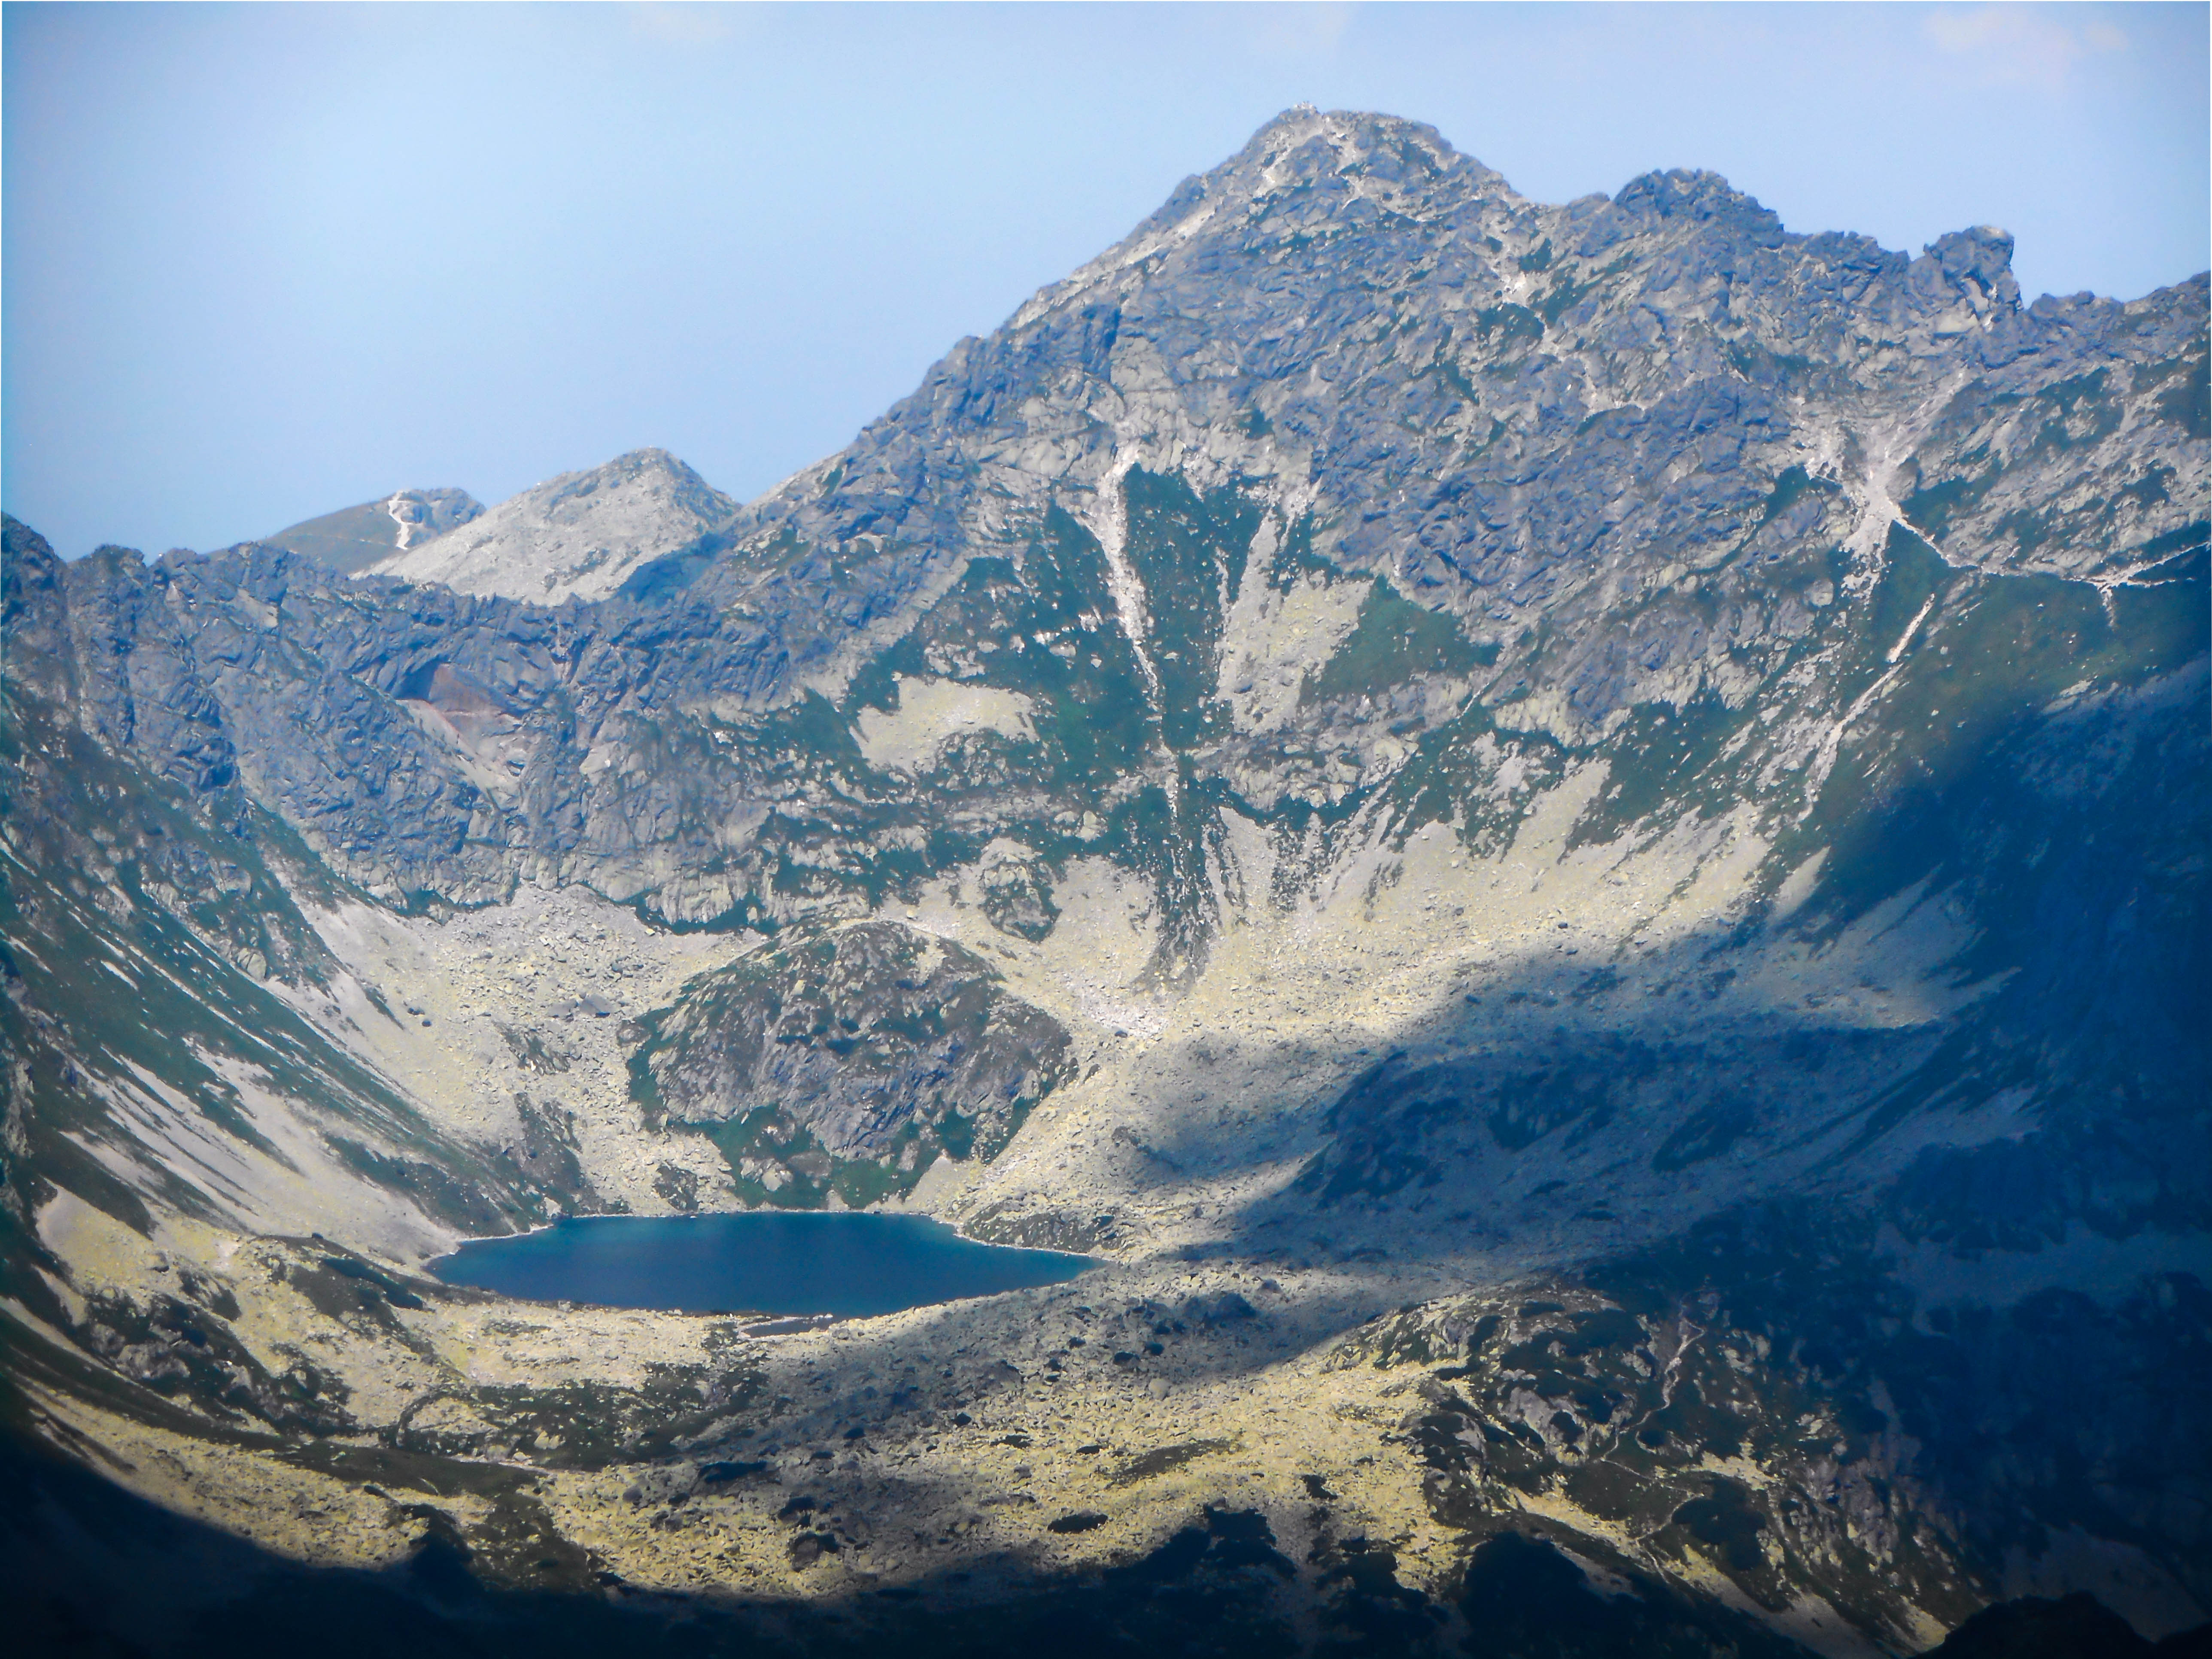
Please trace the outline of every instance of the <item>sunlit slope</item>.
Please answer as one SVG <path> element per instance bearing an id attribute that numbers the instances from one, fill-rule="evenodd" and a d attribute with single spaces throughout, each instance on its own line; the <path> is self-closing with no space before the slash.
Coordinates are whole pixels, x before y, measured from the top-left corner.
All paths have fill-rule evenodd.
<path id="1" fill-rule="evenodd" d="M 121 762 L 32 684 L 12 681 L 1 710 L 6 766 L 6 1019 L 20 1147 L 10 1170 L 15 1224 L 60 1190 L 143 1232 L 154 1227 L 148 1204 L 203 1226 L 239 1232 L 304 1232 L 325 1224 L 400 1254 L 544 1212 L 544 1200 L 514 1168 L 500 1170 L 426 1121 L 396 1085 L 332 1034 L 334 1029 L 408 1018 L 336 958 L 299 907 L 355 896 L 228 775 L 228 761 L 202 748 L 196 789 Z M 41 643 L 11 582 L 16 667 Z M 15 569 L 44 550 L 10 548 Z"/>

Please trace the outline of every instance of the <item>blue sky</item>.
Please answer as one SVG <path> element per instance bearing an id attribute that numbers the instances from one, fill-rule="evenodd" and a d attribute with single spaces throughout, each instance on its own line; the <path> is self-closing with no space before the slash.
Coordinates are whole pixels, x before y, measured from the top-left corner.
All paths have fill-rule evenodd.
<path id="1" fill-rule="evenodd" d="M 1612 191 L 1650 167 L 1707 166 L 1762 199 L 1795 231 L 1850 228 L 1913 251 L 1947 229 L 1990 222 L 2013 231 L 2025 289 L 2139 295 L 2208 265 L 2207 6 L 1100 6 L 1097 7 L 83 6 L 11 3 L 4 8 L 3 430 L 4 503 L 73 556 L 100 543 L 214 548 L 404 486 L 458 483 L 491 502 L 557 472 L 659 443 L 740 497 L 841 447 L 962 334 L 986 332 L 1293 102 L 1386 111 L 1428 122 L 1539 200 Z"/>

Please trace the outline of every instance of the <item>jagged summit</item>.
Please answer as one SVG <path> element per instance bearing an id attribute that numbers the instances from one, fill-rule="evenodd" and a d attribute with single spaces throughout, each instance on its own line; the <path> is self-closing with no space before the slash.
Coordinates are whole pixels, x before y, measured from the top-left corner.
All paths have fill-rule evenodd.
<path id="1" fill-rule="evenodd" d="M 645 447 L 593 468 L 562 474 L 504 502 L 460 528 L 372 566 L 371 572 L 417 583 L 438 583 L 464 592 L 499 595 L 544 604 L 602 599 L 613 592 L 637 567 L 688 545 L 729 521 L 738 505 L 708 484 L 690 466 L 664 449 Z"/>
<path id="2" fill-rule="evenodd" d="M 1018 313 L 1011 325 L 1018 328 L 1042 311 L 1204 235 L 1208 240 L 1267 222 L 1275 207 L 1310 209 L 1316 202 L 1358 213 L 1357 204 L 1416 219 L 1459 211 L 1486 191 L 1518 202 L 1501 175 L 1457 151 L 1431 126 L 1387 115 L 1318 110 L 1310 105 L 1294 106 L 1260 129 L 1240 151 L 1206 173 L 1185 179 L 1157 210 L 1121 240 L 1060 283 L 1048 286 Z"/>
<path id="3" fill-rule="evenodd" d="M 1651 172 L 1607 196 L 1540 204 L 1418 123 L 1301 107 L 1285 112 L 1221 165 L 1192 178 L 1118 245 L 1032 298 L 989 337 L 964 340 L 853 445 L 747 508 L 734 543 L 786 534 L 840 556 L 822 567 L 732 557 L 700 577 L 703 593 L 767 618 L 796 672 L 833 684 L 902 626 L 896 606 L 940 592 L 969 550 L 1003 544 L 1057 507 L 1112 546 L 1133 471 L 1264 498 L 1285 526 L 1311 512 L 1338 561 L 1455 617 L 1513 664 L 1526 649 L 1545 658 L 1524 692 L 1531 714 L 1564 740 L 1582 741 L 1640 698 L 1732 681 L 1724 636 L 1678 607 L 1701 563 L 1741 541 L 1760 484 L 1796 469 L 1835 484 L 1836 541 L 1862 550 L 1914 498 L 1938 507 L 1946 556 L 1982 568 L 2115 572 L 2155 561 L 2170 515 L 2203 510 L 2203 473 L 2164 459 L 2182 434 L 2150 418 L 2104 420 L 2072 438 L 2099 453 L 2089 495 L 2051 495 L 2053 470 L 2083 459 L 2046 441 L 2016 400 L 2114 350 L 2139 366 L 2145 393 L 2190 351 L 2203 288 L 2185 283 L 2128 306 L 2081 298 L 2021 307 L 2004 234 L 1984 228 L 1945 235 L 1917 258 L 1850 233 L 1790 234 L 1775 214 L 1709 171 Z M 1614 609 L 1629 590 L 1651 591 L 1667 635 L 1630 648 L 1567 617 Z M 1692 464 L 1682 447 L 1711 422 L 1742 444 L 1737 465 Z M 2144 465 L 2174 467 L 2172 500 L 2113 492 Z M 1117 567 L 1132 627 L 1146 622 Z M 1971 382 L 1990 398 L 1946 404 Z"/>
<path id="4" fill-rule="evenodd" d="M 348 574 L 423 544 L 479 517 L 486 509 L 466 491 L 454 488 L 400 490 L 390 495 L 306 520 L 259 539 L 264 544 L 285 548 Z"/>

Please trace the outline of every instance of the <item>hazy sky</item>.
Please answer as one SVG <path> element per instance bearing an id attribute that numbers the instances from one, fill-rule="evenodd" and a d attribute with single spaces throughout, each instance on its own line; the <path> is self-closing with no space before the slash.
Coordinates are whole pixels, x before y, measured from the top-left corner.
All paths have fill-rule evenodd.
<path id="1" fill-rule="evenodd" d="M 963 334 L 986 332 L 1293 102 L 1386 111 L 1428 122 L 1539 200 L 1611 191 L 1654 167 L 1714 167 L 1778 211 L 1790 229 L 1856 228 L 1913 252 L 1946 229 L 1991 222 L 2014 232 L 2024 289 L 2137 295 L 2208 265 L 2207 6 L 1431 6 L 771 7 L 7 5 L 4 11 L 4 503 L 73 556 L 103 541 L 214 548 L 407 485 L 459 484 L 488 501 L 641 445 L 665 445 L 740 497 L 841 447 Z"/>

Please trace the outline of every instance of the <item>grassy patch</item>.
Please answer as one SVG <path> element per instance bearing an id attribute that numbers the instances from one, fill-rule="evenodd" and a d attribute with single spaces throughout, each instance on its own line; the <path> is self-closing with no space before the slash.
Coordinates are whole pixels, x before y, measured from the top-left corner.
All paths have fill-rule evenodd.
<path id="1" fill-rule="evenodd" d="M 1455 618 L 1404 599 L 1386 580 L 1377 578 L 1364 602 L 1352 632 L 1317 673 L 1310 677 L 1300 692 L 1301 705 L 1314 705 L 1333 697 L 1361 695 L 1406 683 L 1422 675 L 1463 676 L 1495 661 L 1498 647 L 1469 641 Z"/>
<path id="2" fill-rule="evenodd" d="M 1226 614 L 1242 580 L 1247 554 L 1260 519 L 1260 510 L 1231 489 L 1198 494 L 1182 477 L 1135 468 L 1126 477 L 1127 556 L 1146 592 L 1152 656 L 1161 684 L 1163 737 L 1171 749 L 1188 749 L 1225 732 L 1226 708 L 1212 694 L 1218 673 L 1221 634 Z"/>

